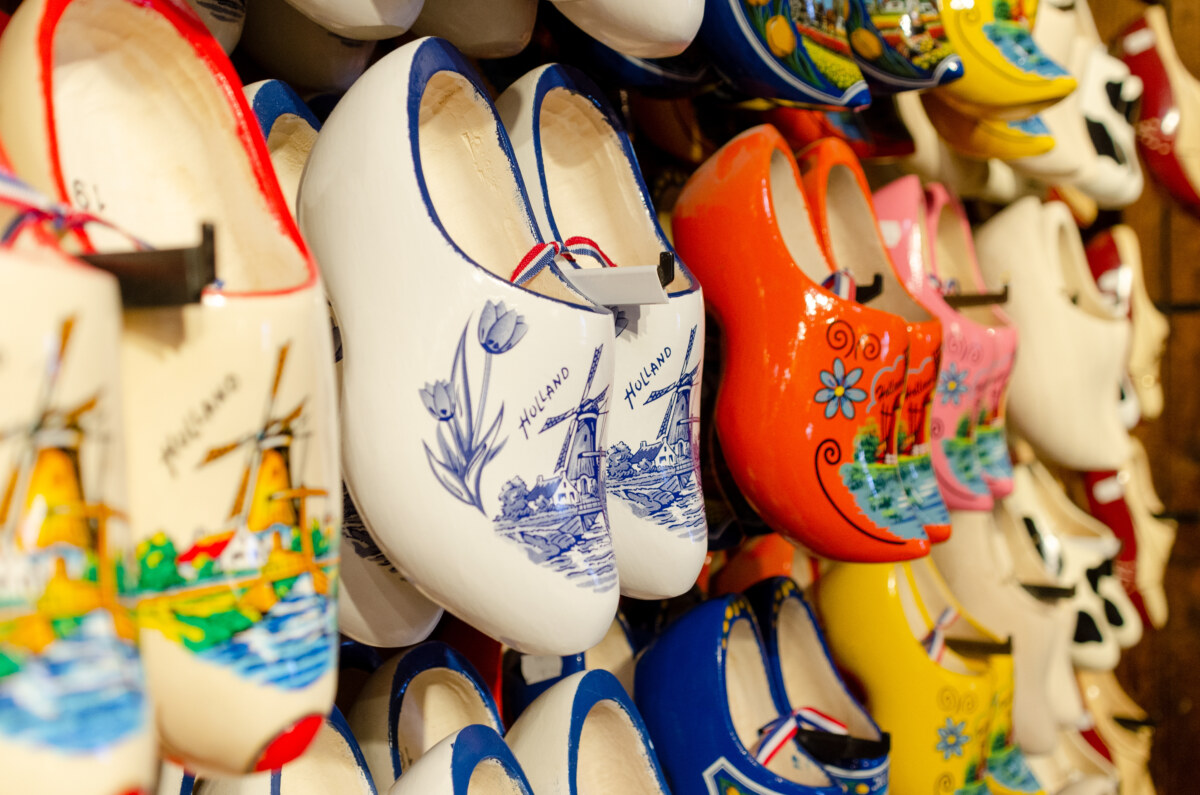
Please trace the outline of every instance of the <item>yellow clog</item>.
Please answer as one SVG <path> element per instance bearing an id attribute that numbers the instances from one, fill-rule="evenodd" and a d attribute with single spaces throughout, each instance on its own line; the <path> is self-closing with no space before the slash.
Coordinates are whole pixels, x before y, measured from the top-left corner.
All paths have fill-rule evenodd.
<path id="1" fill-rule="evenodd" d="M 921 97 L 928 118 L 939 135 L 952 149 L 962 155 L 982 160 L 995 159 L 1009 161 L 1045 154 L 1055 148 L 1055 139 L 1046 125 L 1036 116 L 1017 121 L 1001 120 L 983 117 L 972 111 L 966 111 L 934 92 L 927 92 Z"/>
<path id="2" fill-rule="evenodd" d="M 992 118 L 1014 120 L 1026 118 L 1064 98 L 1076 88 L 1076 82 L 1063 67 L 1046 55 L 1034 41 L 1031 32 L 1037 0 L 956 0 L 943 5 L 942 17 L 948 39 L 961 56 L 965 70 L 963 78 L 935 90 L 940 96 L 963 107 Z"/>

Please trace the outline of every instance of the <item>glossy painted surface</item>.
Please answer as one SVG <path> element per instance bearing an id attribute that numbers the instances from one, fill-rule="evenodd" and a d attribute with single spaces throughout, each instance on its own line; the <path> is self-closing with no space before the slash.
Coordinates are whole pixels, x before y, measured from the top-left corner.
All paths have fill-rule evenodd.
<path id="1" fill-rule="evenodd" d="M 871 85 L 874 93 L 924 89 L 946 84 L 962 77 L 964 73 L 962 61 L 947 40 L 937 3 L 930 0 L 906 0 L 900 4 L 890 3 L 885 9 L 881 3 L 864 0 L 848 0 L 845 25 L 849 44 L 857 63 Z"/>
<path id="2" fill-rule="evenodd" d="M 1197 185 L 1200 180 L 1200 165 L 1195 158 L 1193 145 L 1197 89 L 1196 78 L 1186 71 L 1177 54 L 1163 9 L 1152 5 L 1142 18 L 1127 27 L 1117 39 L 1117 52 L 1133 74 L 1141 79 L 1144 87 L 1139 120 L 1136 125 L 1138 149 L 1151 174 L 1177 202 L 1194 215 L 1200 212 L 1200 195 Z"/>
<path id="3" fill-rule="evenodd" d="M 777 774 L 758 762 L 742 737 L 749 727 L 752 741 L 757 739 L 757 729 L 783 711 L 782 705 L 773 700 L 766 658 L 750 604 L 741 596 L 729 596 L 702 603 L 671 624 L 640 656 L 635 677 L 635 697 L 675 795 L 705 795 L 715 792 L 745 795 L 832 795 L 842 790 L 835 785 L 806 786 L 783 776 L 814 770 L 815 763 L 798 745 L 790 744 L 781 753 L 786 760 Z M 767 713 L 764 722 L 752 727 L 741 725 L 747 705 L 764 699 Z M 743 623 L 740 656 L 747 669 L 738 670 L 730 666 L 730 640 Z M 756 714 L 747 719 L 758 723 Z"/>
<path id="4" fill-rule="evenodd" d="M 612 397 L 606 411 L 603 479 L 613 546 L 622 594 L 641 599 L 673 598 L 693 585 L 707 550 L 708 529 L 700 473 L 700 393 L 705 345 L 703 291 L 663 232 L 624 126 L 600 89 L 580 71 L 560 64 L 532 70 L 497 98 L 497 108 L 507 128 L 539 227 L 559 242 L 586 241 L 602 250 L 602 258 L 576 256 L 571 264 L 578 269 L 611 266 L 624 270 L 655 268 L 664 252 L 675 258 L 675 272 L 666 303 L 617 308 Z M 561 154 L 573 147 L 580 151 L 575 162 Z M 597 193 L 606 200 L 594 204 Z"/>
<path id="5" fill-rule="evenodd" d="M 608 449 L 602 414 L 619 398 L 613 381 L 614 321 L 609 311 L 589 303 L 565 284 L 535 218 L 507 135 L 476 73 L 450 44 L 430 37 L 405 45 L 382 59 L 344 97 L 323 128 L 304 175 L 299 202 L 300 222 L 319 257 L 342 335 L 346 482 L 363 519 L 389 560 L 430 598 L 509 646 L 534 654 L 572 654 L 594 645 L 607 629 L 616 610 L 618 578 L 603 490 L 602 451 Z M 396 314 L 379 309 L 393 288 L 418 297 L 427 311 Z M 508 281 L 523 259 L 546 266 L 535 275 L 541 292 Z M 454 104 L 459 114 L 434 114 L 435 97 Z M 391 367 L 398 357 L 410 365 Z"/>
<path id="6" fill-rule="evenodd" d="M 777 128 L 796 152 L 824 138 L 835 137 L 845 140 L 860 159 L 887 161 L 912 155 L 916 148 L 910 134 L 896 114 L 895 107 L 889 99 L 882 98 L 873 102 L 868 108 L 858 111 L 821 111 L 801 108 L 779 107 L 766 112 L 763 119 Z"/>
<path id="7" fill-rule="evenodd" d="M 532 795 L 532 790 L 512 751 L 494 729 L 481 725 L 470 725 L 443 740 L 431 749 L 387 790 L 388 795 L 511 795 Z"/>
<path id="8" fill-rule="evenodd" d="M 0 111 L 0 126 L 15 167 L 65 200 L 84 203 L 77 185 L 87 183 L 105 199 L 105 215 L 154 245 L 178 245 L 191 240 L 201 221 L 219 218 L 225 231 L 216 244 L 218 282 L 205 289 L 202 302 L 179 309 L 126 311 L 122 343 L 123 411 L 136 420 L 125 432 L 130 481 L 128 514 L 135 545 L 141 647 L 164 752 L 195 768 L 235 775 L 301 755 L 333 701 L 336 651 L 336 579 L 341 504 L 327 497 L 340 483 L 331 344 L 317 272 L 270 171 L 266 148 L 229 60 L 196 16 L 169 2 L 78 3 L 56 0 L 25 5 L 6 30 L 3 81 L 16 69 L 22 81 L 39 87 Z M 196 100 L 187 110 L 203 119 L 207 146 L 186 138 L 149 148 L 121 132 L 144 93 L 129 91 L 129 80 L 144 81 L 146 94 L 166 84 Z M 88 96 L 106 101 L 87 118 L 103 135 L 76 136 L 72 122 L 83 100 L 66 101 L 81 74 L 88 76 Z M 103 52 L 61 70 L 64 47 Z M 180 124 L 184 111 L 178 103 L 157 108 L 165 122 Z M 243 247 L 265 254 L 239 268 Z"/>
<path id="9" fill-rule="evenodd" d="M 912 569 L 925 563 L 908 564 L 839 564 L 818 582 L 816 601 L 830 648 L 847 673 L 855 678 L 865 691 L 865 704 L 881 728 L 892 735 L 891 780 L 895 792 L 975 792 L 981 779 L 986 742 L 996 691 L 991 666 L 944 649 L 942 665 L 931 659 L 921 641 L 934 629 L 938 618 L 932 605 L 944 603 L 944 598 L 920 593 Z M 911 605 L 912 620 L 906 619 L 906 604 Z"/>
<path id="10" fill-rule="evenodd" d="M 899 414 L 893 425 L 894 438 L 885 439 L 884 463 L 894 465 L 907 497 L 932 542 L 944 541 L 950 534 L 950 519 L 934 473 L 929 440 L 931 410 L 940 364 L 942 337 L 941 323 L 918 305 L 899 276 L 880 233 L 865 174 L 849 147 L 837 141 L 829 140 L 816 143 L 799 154 L 805 189 L 825 255 L 834 271 L 841 267 L 865 282 L 868 274 L 883 277 L 881 294 L 874 299 L 878 306 L 906 314 L 895 316 L 905 322 L 909 345 L 905 363 L 905 377 L 900 403 L 892 409 Z M 852 242 L 843 238 L 849 233 L 864 244 L 851 248 Z M 841 191 L 831 185 L 831 180 L 849 176 L 840 183 Z M 877 388 L 876 397 L 882 400 L 884 396 Z M 860 215 L 868 212 L 870 221 Z"/>
<path id="11" fill-rule="evenodd" d="M 894 441 L 895 413 L 903 393 L 908 334 L 901 319 L 842 299 L 813 280 L 830 275 L 802 198 L 799 172 L 785 141 L 774 129 L 763 125 L 743 133 L 720 150 L 693 175 L 676 204 L 673 221 L 675 246 L 703 285 L 709 309 L 723 329 L 725 366 L 715 412 L 716 427 L 731 473 L 749 502 L 770 526 L 823 556 L 851 560 L 897 560 L 926 554 L 929 542 L 894 470 L 883 465 L 884 455 Z M 797 231 L 796 249 L 788 251 L 784 229 Z M 789 196 L 789 203 L 777 209 L 776 196 Z"/>
<path id="12" fill-rule="evenodd" d="M 942 5 L 942 18 L 948 40 L 963 59 L 964 77 L 938 90 L 946 99 L 976 110 L 983 115 L 1000 119 L 1020 120 L 1059 101 L 1076 88 L 1076 81 L 1068 75 L 1065 69 L 1044 54 L 1033 40 L 1030 32 L 1037 5 L 1035 0 L 1018 4 L 994 0 L 963 0 Z"/>
<path id="13" fill-rule="evenodd" d="M 1006 120 L 983 117 L 973 110 L 964 109 L 947 101 L 936 93 L 922 94 L 923 105 L 930 121 L 941 137 L 957 153 L 980 160 L 995 159 L 1006 161 L 1045 155 L 1055 149 L 1056 139 L 1039 115 L 1020 120 Z"/>
<path id="14" fill-rule="evenodd" d="M 950 510 L 988 510 L 993 498 L 985 480 L 976 446 L 978 442 L 977 424 L 983 401 L 981 385 L 993 366 L 989 328 L 976 323 L 951 308 L 938 288 L 939 270 L 935 258 L 941 208 L 951 199 L 936 183 L 926 195 L 918 179 L 910 176 L 893 182 L 875 193 L 875 205 L 883 234 L 901 278 L 925 308 L 941 320 L 943 333 L 942 354 L 931 414 L 931 433 L 934 467 L 946 505 Z M 965 251 L 970 251 L 969 228 L 958 232 L 965 235 Z"/>
<path id="15" fill-rule="evenodd" d="M 868 104 L 870 100 L 866 82 L 852 56 L 839 10 L 814 6 L 801 0 L 707 0 L 699 37 L 716 69 L 736 90 L 745 95 L 836 108 L 853 108 Z"/>

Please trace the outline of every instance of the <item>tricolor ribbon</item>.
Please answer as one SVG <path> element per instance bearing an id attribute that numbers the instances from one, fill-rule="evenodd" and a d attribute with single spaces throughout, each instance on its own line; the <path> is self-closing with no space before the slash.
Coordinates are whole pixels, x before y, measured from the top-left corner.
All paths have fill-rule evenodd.
<path id="1" fill-rule="evenodd" d="M 848 270 L 840 269 L 831 274 L 823 280 L 821 286 L 845 300 L 856 300 L 856 283 L 853 276 Z"/>
<path id="2" fill-rule="evenodd" d="M 760 729 L 760 737 L 752 753 L 760 764 L 767 765 L 782 748 L 793 739 L 801 728 L 841 735 L 848 735 L 848 730 L 845 724 L 813 707 L 803 707 L 781 716 Z"/>
<path id="3" fill-rule="evenodd" d="M 510 276 L 510 282 L 517 285 L 523 285 L 532 279 L 558 257 L 565 263 L 575 268 L 589 267 L 616 267 L 616 265 L 593 240 L 579 236 L 574 236 L 561 243 L 554 241 L 539 243 L 532 247 L 520 261 Z M 595 265 L 584 265 L 584 260 L 593 260 Z"/>
<path id="4" fill-rule="evenodd" d="M 959 615 L 953 607 L 947 607 L 941 613 L 934 626 L 922 641 L 922 645 L 930 658 L 936 662 L 940 662 L 945 651 L 945 631 L 958 619 Z"/>

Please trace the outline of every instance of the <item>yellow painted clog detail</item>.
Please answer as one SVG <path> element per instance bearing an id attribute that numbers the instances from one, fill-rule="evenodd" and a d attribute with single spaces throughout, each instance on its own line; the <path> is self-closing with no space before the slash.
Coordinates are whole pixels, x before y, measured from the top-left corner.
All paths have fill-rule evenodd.
<path id="1" fill-rule="evenodd" d="M 768 20 L 765 27 L 767 43 L 773 55 L 779 58 L 783 58 L 795 51 L 797 42 L 789 20 L 785 16 L 775 15 Z"/>
<path id="2" fill-rule="evenodd" d="M 922 99 L 927 116 L 940 137 L 958 154 L 981 160 L 996 159 L 1005 161 L 1045 154 L 1055 147 L 1055 139 L 1044 126 L 1035 121 L 1006 121 L 981 117 L 962 110 L 934 92 L 927 92 Z"/>
<path id="3" fill-rule="evenodd" d="M 1010 120 L 1027 118 L 1064 98 L 1076 88 L 1076 82 L 1065 70 L 1042 52 L 1030 35 L 1037 4 L 1028 0 L 956 0 L 941 5 L 942 19 L 948 40 L 962 59 L 964 70 L 963 78 L 934 90 L 943 98 L 967 111 L 992 118 Z"/>
<path id="4" fill-rule="evenodd" d="M 913 584 L 913 565 L 925 565 L 924 560 L 912 564 L 835 564 L 817 583 L 817 603 L 831 651 L 840 664 L 864 686 L 867 707 L 881 728 L 891 734 L 890 790 L 899 793 L 972 791 L 982 782 L 984 753 L 995 691 L 988 664 L 945 650 L 940 664 L 929 658 L 919 639 L 936 625 Z"/>
<path id="5" fill-rule="evenodd" d="M 883 54 L 883 47 L 878 37 L 863 28 L 857 28 L 850 35 L 850 43 L 858 55 L 869 60 L 875 60 Z"/>

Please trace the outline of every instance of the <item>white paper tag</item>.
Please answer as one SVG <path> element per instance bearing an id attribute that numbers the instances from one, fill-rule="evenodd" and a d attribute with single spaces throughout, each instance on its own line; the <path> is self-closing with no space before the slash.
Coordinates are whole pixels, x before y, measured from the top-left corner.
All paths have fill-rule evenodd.
<path id="1" fill-rule="evenodd" d="M 531 685 L 561 676 L 562 672 L 562 658 L 557 656 L 522 655 L 520 663 L 522 677 L 527 685 Z"/>
<path id="2" fill-rule="evenodd" d="M 667 304 L 669 299 L 660 282 L 657 269 L 653 267 L 578 268 L 561 268 L 561 273 L 576 289 L 598 305 L 605 306 L 656 304 Z"/>

